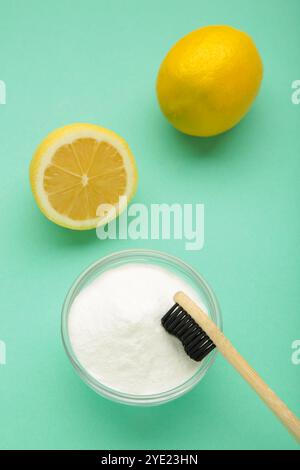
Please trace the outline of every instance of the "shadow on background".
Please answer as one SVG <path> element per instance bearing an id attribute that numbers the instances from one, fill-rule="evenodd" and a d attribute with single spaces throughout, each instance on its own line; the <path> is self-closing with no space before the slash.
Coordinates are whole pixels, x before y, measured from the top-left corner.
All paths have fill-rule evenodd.
<path id="1" fill-rule="evenodd" d="M 25 211 L 27 211 L 27 221 L 30 232 L 30 237 L 34 237 L 37 243 L 41 242 L 44 244 L 63 246 L 84 246 L 99 242 L 99 241 L 96 235 L 96 229 L 86 230 L 81 231 L 68 229 L 60 226 L 47 219 L 40 211 L 30 193 L 23 205 Z"/>
<path id="2" fill-rule="evenodd" d="M 97 432 L 101 435 L 106 432 L 108 441 L 112 439 L 123 441 L 123 448 L 134 448 L 136 442 L 145 449 L 153 447 L 161 448 L 161 441 L 171 448 L 182 448 L 183 443 L 188 448 L 187 438 L 190 426 L 194 427 L 198 425 L 199 448 L 201 448 L 201 436 L 208 432 L 217 425 L 219 417 L 219 411 L 223 406 L 222 395 L 219 390 L 220 378 L 217 369 L 209 370 L 209 378 L 207 377 L 191 391 L 178 399 L 162 405 L 149 407 L 139 407 L 124 405 L 112 402 L 98 395 L 81 382 L 66 360 L 60 362 L 55 370 L 61 377 L 56 379 L 62 380 L 64 390 L 72 390 L 72 394 L 68 393 L 68 398 L 61 396 L 62 400 L 66 400 L 64 407 L 66 415 L 72 415 L 76 409 L 77 419 L 88 422 L 93 422 L 93 428 L 87 431 L 87 439 L 91 447 L 105 448 L 105 442 L 97 439 Z M 174 437 L 173 429 L 177 429 L 177 440 Z M 168 438 L 172 435 L 172 440 L 168 444 Z M 81 419 L 78 415 L 82 415 Z"/>
<path id="3" fill-rule="evenodd" d="M 210 160 L 217 159 L 228 161 L 232 161 L 240 158 L 241 148 L 243 145 L 247 145 L 256 140 L 256 134 L 260 132 L 264 127 L 264 108 L 263 103 L 259 99 L 238 124 L 231 129 L 223 133 L 216 136 L 206 137 L 196 137 L 184 134 L 173 127 L 162 115 L 159 109 L 151 109 L 152 121 L 152 133 L 155 133 L 162 144 L 166 143 L 170 150 L 174 149 L 173 157 L 178 159 L 183 157 L 197 159 L 200 163 L 204 159 Z"/>

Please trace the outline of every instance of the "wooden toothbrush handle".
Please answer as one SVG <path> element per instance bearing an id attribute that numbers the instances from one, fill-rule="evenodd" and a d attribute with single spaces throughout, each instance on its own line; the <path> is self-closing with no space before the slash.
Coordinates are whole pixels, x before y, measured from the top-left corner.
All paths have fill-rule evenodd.
<path id="1" fill-rule="evenodd" d="M 257 373 L 240 354 L 215 324 L 187 295 L 182 292 L 178 292 L 174 297 L 175 302 L 179 304 L 196 322 L 207 334 L 214 343 L 218 349 L 227 360 L 240 374 L 256 392 L 265 403 L 270 408 L 300 444 L 300 421 L 291 411 L 287 406 L 262 379 Z"/>

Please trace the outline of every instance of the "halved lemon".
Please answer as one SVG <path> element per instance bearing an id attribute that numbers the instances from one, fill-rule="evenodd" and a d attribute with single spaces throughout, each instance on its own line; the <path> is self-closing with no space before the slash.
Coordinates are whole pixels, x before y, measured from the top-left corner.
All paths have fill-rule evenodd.
<path id="1" fill-rule="evenodd" d="M 30 180 L 33 193 L 39 207 L 46 217 L 57 224 L 74 230 L 85 230 L 94 228 L 110 220 L 122 211 L 135 192 L 137 184 L 137 171 L 134 158 L 126 141 L 115 133 L 98 125 L 77 123 L 60 128 L 49 134 L 37 149 L 30 166 Z M 113 211 L 101 211 L 101 207 L 112 207 Z"/>

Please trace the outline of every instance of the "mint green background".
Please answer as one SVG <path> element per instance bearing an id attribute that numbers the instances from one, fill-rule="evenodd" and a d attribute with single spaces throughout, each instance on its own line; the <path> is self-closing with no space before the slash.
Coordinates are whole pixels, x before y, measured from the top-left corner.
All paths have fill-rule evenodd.
<path id="1" fill-rule="evenodd" d="M 98 396 L 81 382 L 66 359 L 60 339 L 60 311 L 67 289 L 80 272 L 92 262 L 116 250 L 138 247 L 159 249 L 179 256 L 199 270 L 214 288 L 222 308 L 226 333 L 245 356 L 295 412 L 300 415 L 300 367 L 291 364 L 291 342 L 300 337 L 300 256 L 299 243 L 300 107 L 291 104 L 291 82 L 300 78 L 299 37 L 300 3 L 296 0 L 250 0 L 243 2 L 236 0 L 177 0 L 151 1 L 129 0 L 24 1 L 0 0 L 0 78 L 7 83 L 7 105 L 0 107 L 0 144 L 1 166 L 0 204 L 1 212 L 1 291 L 0 338 L 7 343 L 7 366 L 0 366 L 0 448 L 135 449 L 297 449 L 297 445 L 270 412 L 224 360 L 220 357 L 201 384 L 183 398 L 161 407 L 142 409 L 117 405 Z M 47 221 L 33 202 L 28 180 L 28 166 L 35 147 L 48 132 L 59 126 L 76 121 L 94 122 L 115 130 L 128 140 L 137 159 L 140 177 L 136 202 L 150 203 L 157 202 L 205 203 L 206 212 L 205 248 L 199 252 L 188 252 L 181 241 L 98 241 L 94 232 L 78 233 L 65 230 Z M 249 115 L 232 132 L 205 140 L 184 136 L 171 128 L 160 113 L 155 96 L 155 78 L 161 60 L 171 45 L 189 31 L 208 24 L 229 24 L 251 33 L 260 51 L 266 68 L 262 90 Z"/>

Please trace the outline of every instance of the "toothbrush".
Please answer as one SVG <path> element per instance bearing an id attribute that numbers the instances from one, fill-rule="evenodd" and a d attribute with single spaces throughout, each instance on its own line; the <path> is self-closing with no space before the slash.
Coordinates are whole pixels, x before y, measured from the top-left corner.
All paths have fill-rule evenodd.
<path id="1" fill-rule="evenodd" d="M 262 379 L 258 374 L 239 353 L 221 331 L 207 315 L 183 292 L 177 292 L 174 297 L 175 304 L 164 316 L 161 321 L 163 326 L 167 332 L 176 336 L 182 342 L 186 352 L 193 360 L 200 361 L 216 347 L 225 358 L 239 373 L 273 412 L 300 444 L 300 421 L 285 404 Z"/>

